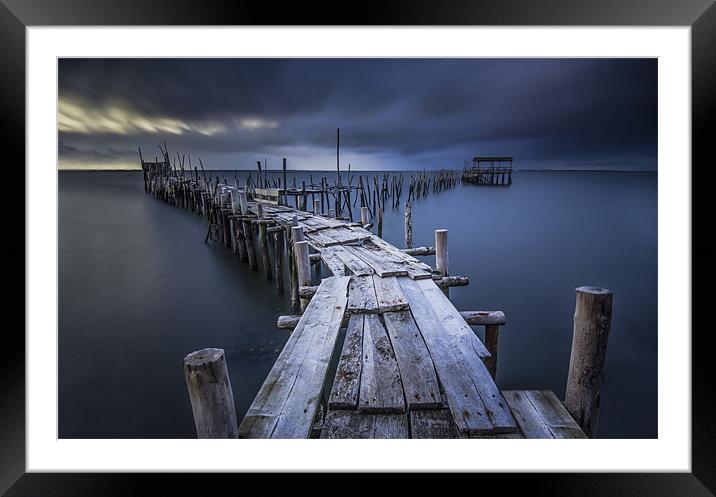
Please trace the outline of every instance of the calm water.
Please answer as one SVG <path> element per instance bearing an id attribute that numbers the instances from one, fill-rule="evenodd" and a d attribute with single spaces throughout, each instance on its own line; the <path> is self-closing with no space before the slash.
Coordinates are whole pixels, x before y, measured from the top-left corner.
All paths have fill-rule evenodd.
<path id="1" fill-rule="evenodd" d="M 63 438 L 105 437 L 170 438 L 195 436 L 181 360 L 188 352 L 205 347 L 225 348 L 239 416 L 243 416 L 288 335 L 274 326 L 278 315 L 291 313 L 288 297 L 277 297 L 272 285 L 221 246 L 203 244 L 207 226 L 201 218 L 165 204 L 144 193 L 140 172 L 59 172 L 59 436 Z M 413 202 L 414 245 L 432 245 L 436 227 L 449 229 L 450 273 L 470 276 L 471 286 L 451 289 L 451 298 L 459 310 L 502 309 L 508 318 L 500 338 L 498 384 L 505 389 L 551 389 L 563 398 L 570 352 L 575 286 L 598 285 L 614 290 L 614 307 L 598 436 L 606 438 L 657 437 L 657 174 L 565 172 L 536 173 L 520 172 L 510 188 L 463 186 Z M 402 247 L 402 211 L 387 210 L 383 238 Z"/>

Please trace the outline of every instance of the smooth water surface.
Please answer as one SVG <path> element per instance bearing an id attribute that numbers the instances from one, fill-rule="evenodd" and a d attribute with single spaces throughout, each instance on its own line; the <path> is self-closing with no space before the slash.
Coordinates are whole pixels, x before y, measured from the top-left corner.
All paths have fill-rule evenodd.
<path id="1" fill-rule="evenodd" d="M 262 271 L 252 271 L 224 246 L 203 244 L 207 226 L 202 218 L 160 202 L 144 192 L 140 172 L 59 172 L 59 434 L 61 438 L 105 437 L 168 438 L 195 436 L 182 365 L 184 355 L 204 347 L 225 348 L 239 417 L 244 414 L 288 336 L 274 326 L 278 315 L 291 313 L 288 296 L 277 297 L 272 282 L 263 281 Z M 450 274 L 470 276 L 470 287 L 451 288 L 451 299 L 460 310 L 502 309 L 508 318 L 499 342 L 498 385 L 504 389 L 551 389 L 562 399 L 567 378 L 576 286 L 599 285 L 614 291 L 614 307 L 598 436 L 605 438 L 657 437 L 657 175 L 648 173 L 518 172 L 511 187 L 482 187 L 465 185 L 413 201 L 414 245 L 434 245 L 434 229 L 448 228 Z M 403 211 L 387 207 L 383 237 L 397 246 L 403 246 Z M 314 180 L 331 173 L 312 172 Z M 308 173 L 296 173 L 299 181 L 308 178 Z M 422 259 L 434 265 L 434 256 Z"/>

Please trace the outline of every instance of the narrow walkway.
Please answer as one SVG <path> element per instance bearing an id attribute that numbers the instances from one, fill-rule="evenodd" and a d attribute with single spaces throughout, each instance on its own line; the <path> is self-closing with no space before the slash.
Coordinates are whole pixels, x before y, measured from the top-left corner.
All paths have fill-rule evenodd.
<path id="1" fill-rule="evenodd" d="M 305 438 L 311 435 L 318 417 L 320 400 L 327 383 L 327 371 L 342 325 L 347 324 L 346 335 L 329 397 L 327 413 L 318 422 L 321 438 L 519 438 L 536 434 L 549 438 L 581 435 L 579 428 L 551 392 L 510 392 L 507 399 L 498 388 L 484 363 L 490 353 L 434 281 L 431 267 L 396 248 L 358 225 L 280 206 L 262 204 L 262 219 L 287 227 L 301 227 L 305 238 L 334 275 L 322 281 L 240 425 L 239 436 L 245 438 Z M 249 211 L 258 214 L 256 204 L 248 203 Z"/>

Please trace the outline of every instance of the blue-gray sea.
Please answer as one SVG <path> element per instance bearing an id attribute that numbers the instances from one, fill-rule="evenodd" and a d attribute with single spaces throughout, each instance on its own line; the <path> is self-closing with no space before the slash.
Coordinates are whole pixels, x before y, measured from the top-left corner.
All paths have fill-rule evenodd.
<path id="1" fill-rule="evenodd" d="M 205 347 L 225 348 L 239 418 L 244 415 L 288 335 L 275 327 L 277 315 L 292 313 L 288 296 L 277 296 L 272 282 L 264 281 L 261 271 L 252 271 L 224 246 L 203 243 L 207 229 L 204 219 L 144 194 L 141 172 L 96 172 L 60 171 L 59 178 L 59 436 L 63 438 L 175 438 L 196 436 L 181 361 L 187 353 Z M 598 436 L 602 438 L 649 438 L 657 436 L 657 174 L 649 173 L 585 172 L 515 172 L 511 187 L 461 186 L 413 201 L 414 245 L 433 245 L 435 228 L 449 229 L 450 273 L 470 277 L 470 286 L 451 289 L 451 298 L 460 310 L 500 309 L 508 316 L 499 343 L 498 385 L 504 389 L 550 389 L 563 399 L 568 370 L 576 286 L 598 285 L 614 291 L 612 330 L 610 334 Z M 403 211 L 386 208 L 384 238 L 397 246 L 403 246 Z M 293 175 L 308 180 L 308 172 L 289 172 L 289 182 Z M 311 172 L 314 179 L 335 173 Z M 233 183 L 234 172 L 225 172 L 226 179 Z"/>

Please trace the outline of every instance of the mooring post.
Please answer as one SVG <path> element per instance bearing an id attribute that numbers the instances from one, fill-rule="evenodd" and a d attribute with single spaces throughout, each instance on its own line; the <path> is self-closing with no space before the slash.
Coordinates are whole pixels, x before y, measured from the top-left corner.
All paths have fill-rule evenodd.
<path id="1" fill-rule="evenodd" d="M 329 218 L 335 218 L 335 213 L 333 209 L 329 209 Z"/>
<path id="2" fill-rule="evenodd" d="M 220 438 L 238 438 L 238 427 L 233 394 L 230 383 L 224 350 L 215 348 L 208 348 L 193 352 L 185 357 L 183 362 L 186 381 L 191 402 L 197 437 L 201 439 Z"/>
<path id="3" fill-rule="evenodd" d="M 361 207 L 360 211 L 361 215 L 361 225 L 364 226 L 368 225 L 370 221 L 369 215 L 369 211 L 368 207 L 363 206 L 365 207 Z"/>
<path id="4" fill-rule="evenodd" d="M 304 241 L 299 241 L 294 243 L 294 248 L 295 252 L 298 277 L 298 287 L 307 286 L 311 286 L 311 277 L 310 268 L 309 249 L 308 242 Z M 304 311 L 308 304 L 309 299 L 301 298 L 301 310 Z"/>
<path id="5" fill-rule="evenodd" d="M 287 206 L 288 204 L 288 200 L 287 193 L 288 185 L 286 175 L 286 165 L 287 159 L 283 158 L 282 162 L 283 184 L 283 193 L 284 201 L 283 205 Z"/>
<path id="6" fill-rule="evenodd" d="M 318 199 L 314 199 L 313 204 L 313 210 L 315 215 L 319 215 L 322 214 L 321 205 L 321 201 Z"/>
<path id="7" fill-rule="evenodd" d="M 445 229 L 435 230 L 435 239 L 436 261 L 436 269 L 440 275 L 444 277 L 448 276 L 448 231 Z M 449 298 L 449 287 L 442 288 L 442 292 Z"/>
<path id="8" fill-rule="evenodd" d="M 601 389 L 603 384 L 607 344 L 611 323 L 613 293 L 609 290 L 595 287 L 585 286 L 576 289 L 576 301 L 572 344 L 568 377 L 564 405 L 589 438 L 597 433 Z"/>
<path id="9" fill-rule="evenodd" d="M 412 248 L 413 237 L 412 236 L 413 231 L 412 222 L 412 218 L 411 203 L 406 201 L 405 208 L 405 219 L 404 223 L 405 239 L 405 248 Z"/>

